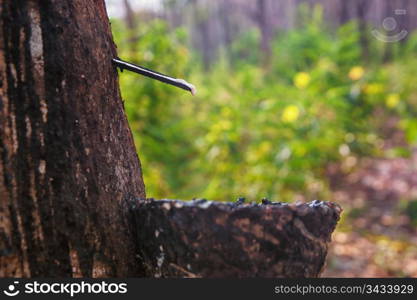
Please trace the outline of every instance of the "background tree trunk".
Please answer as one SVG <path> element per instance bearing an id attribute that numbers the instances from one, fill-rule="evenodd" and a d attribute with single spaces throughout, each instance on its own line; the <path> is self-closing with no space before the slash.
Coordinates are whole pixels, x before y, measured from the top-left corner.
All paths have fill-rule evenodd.
<path id="1" fill-rule="evenodd" d="M 269 15 L 268 13 L 270 9 L 266 0 L 257 0 L 257 7 L 256 18 L 261 34 L 261 43 L 260 47 L 263 54 L 263 62 L 265 66 L 268 66 L 271 55 L 270 41 L 271 39 L 271 28 L 269 20 Z"/>
<path id="2" fill-rule="evenodd" d="M 135 276 L 142 275 L 135 258 L 134 245 L 127 225 L 124 201 L 134 197 L 145 197 L 145 192 L 139 162 L 125 115 L 118 87 L 117 72 L 110 59 L 116 56 L 105 6 L 103 1 L 65 0 L 31 1 L 0 0 L 0 232 L 0 276 L 87 276 Z"/>
<path id="3" fill-rule="evenodd" d="M 360 36 L 359 36 L 361 48 L 362 48 L 362 55 L 365 60 L 369 57 L 369 47 L 368 32 L 367 28 L 366 15 L 368 11 L 369 1 L 370 0 L 356 0 L 356 13 L 358 20 L 358 29 Z"/>

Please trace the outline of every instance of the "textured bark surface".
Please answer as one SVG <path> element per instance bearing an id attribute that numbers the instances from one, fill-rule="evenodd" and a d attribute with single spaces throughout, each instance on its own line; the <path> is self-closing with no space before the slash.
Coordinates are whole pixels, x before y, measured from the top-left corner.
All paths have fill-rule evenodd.
<path id="1" fill-rule="evenodd" d="M 136 261 L 134 247 L 125 216 L 125 200 L 134 197 L 145 197 L 139 161 L 128 126 L 119 92 L 116 69 L 110 62 L 116 54 L 103 1 L 65 0 L 31 1 L 0 0 L 0 225 L 0 276 L 134 276 L 143 274 Z"/>
<path id="2" fill-rule="evenodd" d="M 336 203 L 315 201 L 300 205 L 280 203 L 273 203 L 264 205 L 224 203 L 199 200 L 188 202 L 172 200 L 156 200 L 149 199 L 132 201 L 130 205 L 135 224 L 140 259 L 144 261 L 147 275 L 158 277 L 244 277 L 318 277 L 324 266 L 331 235 L 339 219 L 341 209 Z"/>

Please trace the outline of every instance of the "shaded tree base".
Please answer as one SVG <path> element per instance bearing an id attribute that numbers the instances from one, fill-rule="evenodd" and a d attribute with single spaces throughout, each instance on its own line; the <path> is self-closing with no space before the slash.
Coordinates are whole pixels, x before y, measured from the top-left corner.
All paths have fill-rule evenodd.
<path id="1" fill-rule="evenodd" d="M 219 278 L 234 277 L 238 278 L 261 277 L 318 277 L 324 268 L 328 246 L 342 210 L 336 203 L 315 201 L 302 204 L 293 204 L 270 202 L 266 204 L 218 202 L 203 200 L 184 201 L 170 200 L 137 199 L 130 203 L 137 246 L 138 259 L 143 261 L 147 276 L 158 277 L 192 277 Z"/>

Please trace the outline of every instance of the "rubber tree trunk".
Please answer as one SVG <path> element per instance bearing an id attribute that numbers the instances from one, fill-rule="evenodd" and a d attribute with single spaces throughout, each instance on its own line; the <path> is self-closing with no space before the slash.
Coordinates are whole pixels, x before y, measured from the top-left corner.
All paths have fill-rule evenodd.
<path id="1" fill-rule="evenodd" d="M 116 57 L 104 1 L 65 0 L 32 1 L 0 0 L 0 232 L 0 276 L 63 276 L 141 276 L 141 269 L 135 260 L 135 250 L 125 217 L 125 200 L 145 196 L 140 164 L 126 118 L 118 87 L 117 72 L 110 59 Z"/>

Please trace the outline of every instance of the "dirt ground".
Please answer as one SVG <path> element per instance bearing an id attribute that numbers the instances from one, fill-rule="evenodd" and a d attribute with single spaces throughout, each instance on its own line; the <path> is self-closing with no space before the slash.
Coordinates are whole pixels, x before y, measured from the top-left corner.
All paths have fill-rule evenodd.
<path id="1" fill-rule="evenodd" d="M 332 180 L 333 200 L 345 207 L 341 222 L 332 237 L 332 242 L 328 255 L 327 266 L 321 277 L 417 277 L 417 151 L 413 151 L 409 158 L 378 159 L 364 159 L 357 162 L 357 166 L 354 171 L 343 174 L 343 166 L 333 166 L 329 168 L 329 176 Z"/>

